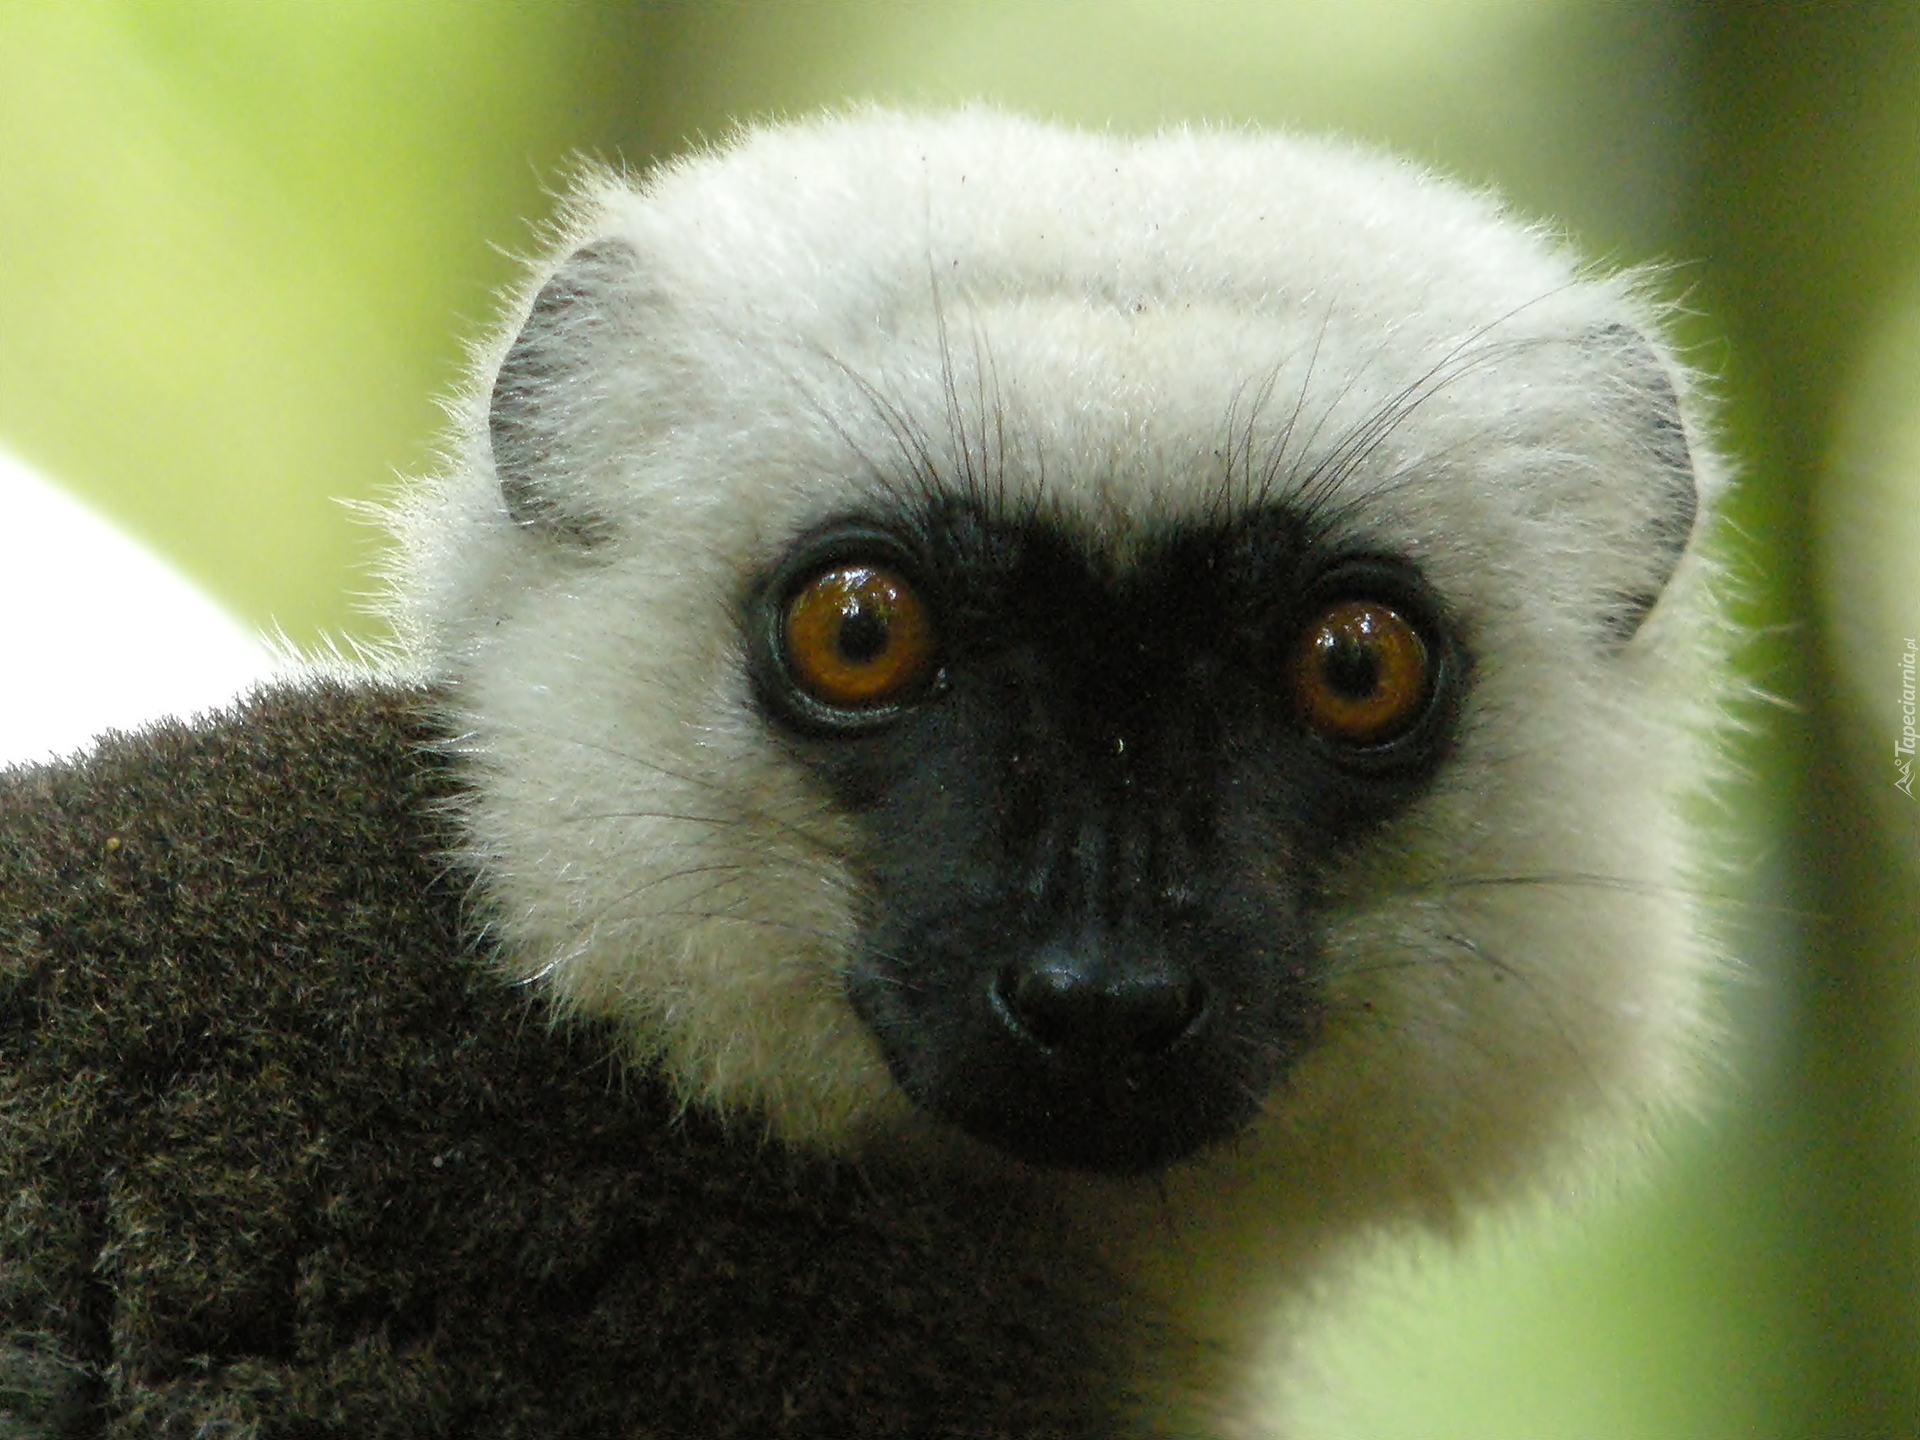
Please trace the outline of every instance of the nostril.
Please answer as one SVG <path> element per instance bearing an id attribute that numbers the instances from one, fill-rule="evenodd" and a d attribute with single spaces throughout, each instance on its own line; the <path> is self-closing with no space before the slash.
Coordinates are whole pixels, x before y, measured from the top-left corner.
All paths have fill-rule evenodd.
<path id="1" fill-rule="evenodd" d="M 1037 964 L 1003 972 L 997 982 L 997 993 L 1005 1011 L 1020 1029 L 1049 1049 L 1064 1043 L 1075 1028 L 1075 1014 L 1087 1003 L 1081 993 L 1086 987 L 1083 979 L 1067 969 Z"/>
<path id="2" fill-rule="evenodd" d="M 1202 993 L 1198 980 L 1184 974 L 1154 976 L 1147 984 L 1124 990 L 1121 995 L 1123 1027 L 1130 1049 L 1141 1055 L 1157 1054 L 1170 1048 L 1188 1032 L 1200 1014 Z"/>
<path id="3" fill-rule="evenodd" d="M 1005 970 L 995 981 L 994 993 L 1000 1009 L 1013 1026 L 1047 1049 L 1071 1051 L 1102 1058 L 1150 1057 L 1168 1050 L 1187 1033 L 1203 1009 L 1204 990 L 1195 977 L 1174 968 L 1154 968 L 1109 975 L 1090 975 L 1078 966 L 1041 959 Z"/>

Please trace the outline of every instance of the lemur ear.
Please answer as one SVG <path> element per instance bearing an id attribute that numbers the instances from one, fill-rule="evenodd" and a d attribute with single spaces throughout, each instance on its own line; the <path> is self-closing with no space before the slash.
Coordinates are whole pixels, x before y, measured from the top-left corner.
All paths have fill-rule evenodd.
<path id="1" fill-rule="evenodd" d="M 1668 364 L 1642 334 L 1626 325 L 1614 324 L 1597 331 L 1597 338 L 1610 353 L 1625 430 L 1639 444 L 1655 477 L 1656 485 L 1637 515 L 1639 533 L 1633 537 L 1635 549 L 1647 557 L 1646 568 L 1631 587 L 1623 589 L 1605 621 L 1609 633 L 1622 644 L 1633 636 L 1668 584 L 1691 538 L 1698 509 L 1695 465 L 1688 444 L 1678 390 Z"/>
<path id="2" fill-rule="evenodd" d="M 593 510 L 580 481 L 582 453 L 591 450 L 595 427 L 606 412 L 589 382 L 591 376 L 608 374 L 606 348 L 618 343 L 623 300 L 640 259 L 629 242 L 605 237 L 575 250 L 537 292 L 524 324 L 501 363 L 490 396 L 489 434 L 496 475 L 508 513 L 517 524 L 575 548 L 589 548 L 608 536 L 608 521 Z"/>

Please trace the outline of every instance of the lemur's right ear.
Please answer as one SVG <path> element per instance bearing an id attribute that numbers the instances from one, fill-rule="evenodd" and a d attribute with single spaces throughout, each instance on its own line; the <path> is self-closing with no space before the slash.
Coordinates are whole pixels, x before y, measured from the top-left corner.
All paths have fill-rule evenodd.
<path id="1" fill-rule="evenodd" d="M 608 374 L 607 345 L 616 342 L 622 299 L 640 259 L 633 246 L 624 240 L 603 237 L 575 250 L 537 292 L 523 326 L 501 363 L 490 394 L 489 440 L 503 500 L 513 522 L 574 548 L 589 548 L 607 536 L 608 522 L 591 508 L 579 475 L 578 461 L 591 451 L 594 432 L 607 412 L 606 396 L 598 392 L 589 377 Z"/>

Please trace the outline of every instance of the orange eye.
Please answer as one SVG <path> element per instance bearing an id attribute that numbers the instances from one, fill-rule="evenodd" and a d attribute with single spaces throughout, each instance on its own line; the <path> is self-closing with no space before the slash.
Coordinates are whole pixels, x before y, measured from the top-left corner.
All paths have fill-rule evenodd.
<path id="1" fill-rule="evenodd" d="M 1294 659 L 1295 692 L 1300 715 L 1308 726 L 1327 739 L 1355 747 L 1384 744 L 1404 734 L 1422 717 L 1433 688 L 1433 666 L 1425 643 L 1413 625 L 1392 607 L 1377 601 L 1355 599 L 1330 604 L 1306 627 Z"/>
<path id="2" fill-rule="evenodd" d="M 821 704 L 840 710 L 880 709 L 906 699 L 929 677 L 934 661 L 934 634 L 924 606 L 910 584 L 898 572 L 877 564 L 845 563 L 821 572 L 796 589 L 786 603 L 781 632 L 787 672 L 798 687 Z"/>

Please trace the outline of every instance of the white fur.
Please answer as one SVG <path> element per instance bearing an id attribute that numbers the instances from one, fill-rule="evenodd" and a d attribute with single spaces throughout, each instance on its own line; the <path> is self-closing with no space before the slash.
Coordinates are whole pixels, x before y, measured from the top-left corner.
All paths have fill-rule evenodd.
<path id="1" fill-rule="evenodd" d="M 846 826 L 788 760 L 750 704 L 737 606 L 747 579 L 801 530 L 864 496 L 933 479 L 1033 494 L 1122 551 L 1138 526 L 1313 474 L 1382 412 L 1399 415 L 1337 477 L 1348 532 L 1415 558 L 1463 626 L 1476 663 L 1456 753 L 1426 796 L 1353 859 L 1325 932 L 1334 1019 L 1246 1135 L 1145 1186 L 1064 1178 L 1056 1183 L 1109 1227 L 1116 1255 L 1167 1313 L 1223 1342 L 1228 1370 L 1252 1354 L 1275 1286 L 1334 1228 L 1412 1212 L 1446 1220 L 1462 1201 L 1500 1192 L 1682 1090 L 1699 1027 L 1703 961 L 1674 796 L 1698 771 L 1701 562 L 1691 556 L 1632 642 L 1604 651 L 1590 640 L 1601 596 L 1644 585 L 1656 562 L 1635 538 L 1659 489 L 1620 350 L 1659 325 L 1629 279 L 1598 278 L 1493 203 L 1401 164 L 1339 145 L 1270 135 L 1178 131 L 1142 140 L 1078 134 L 979 110 L 933 119 L 872 112 L 760 131 L 632 183 L 592 176 L 572 203 L 559 244 L 477 371 L 448 472 L 400 504 L 402 623 L 452 698 L 480 787 L 465 824 L 491 922 L 514 969 L 570 1007 L 615 1015 L 687 1096 L 802 1144 L 842 1148 L 920 1129 L 840 989 L 858 894 L 843 866 Z M 584 555 L 509 521 L 487 446 L 487 387 L 539 283 L 580 242 L 621 236 L 642 256 L 583 379 L 546 398 L 567 417 L 570 478 L 613 537 Z M 1167 1378 L 1170 1414 L 1229 1376 Z M 1717 483 L 1707 441 L 1688 425 L 1703 499 Z"/>

